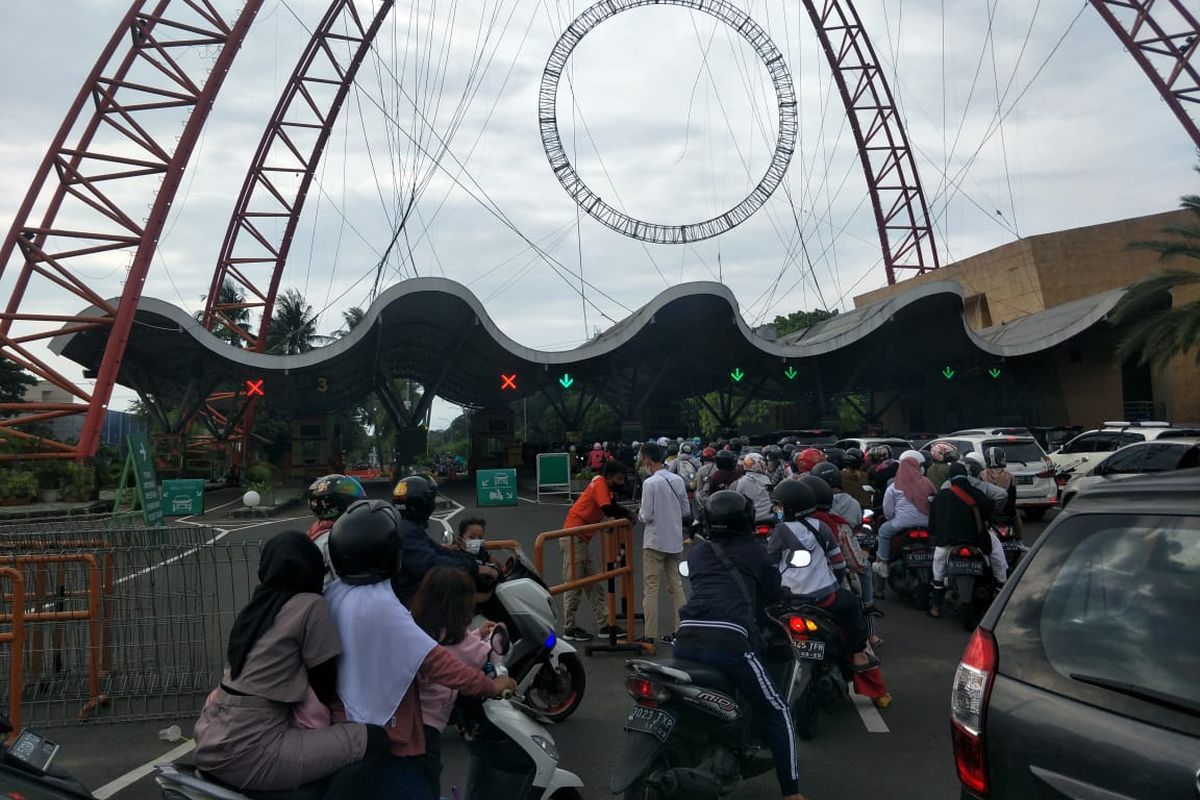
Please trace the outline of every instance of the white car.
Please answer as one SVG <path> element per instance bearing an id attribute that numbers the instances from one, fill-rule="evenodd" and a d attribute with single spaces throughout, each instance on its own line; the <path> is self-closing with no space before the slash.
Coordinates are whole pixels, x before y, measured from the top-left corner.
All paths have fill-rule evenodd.
<path id="1" fill-rule="evenodd" d="M 1080 470 L 1072 477 L 1063 490 L 1061 504 L 1064 509 L 1076 495 L 1092 486 L 1151 472 L 1161 472 L 1200 466 L 1200 438 L 1194 437 L 1169 438 L 1159 435 L 1156 439 L 1129 444 L 1110 454 L 1086 472 Z"/>
<path id="2" fill-rule="evenodd" d="M 1060 449 L 1051 453 L 1050 458 L 1058 472 L 1084 472 L 1107 455 L 1129 444 L 1155 440 L 1162 437 L 1200 436 L 1200 429 L 1188 426 L 1173 425 L 1166 422 L 1140 422 L 1110 421 L 1104 423 L 1104 427 L 1084 432 L 1065 443 Z"/>
<path id="3" fill-rule="evenodd" d="M 1013 475 L 1017 486 L 1017 507 L 1030 519 L 1040 519 L 1048 509 L 1056 506 L 1058 502 L 1058 490 L 1053 464 L 1033 435 L 1001 434 L 991 432 L 998 430 L 1019 430 L 1010 428 L 962 430 L 942 437 L 934 441 L 946 441 L 954 444 L 962 458 L 973 452 L 983 455 L 989 447 L 1001 447 L 1005 452 L 1008 471 Z M 922 450 L 927 451 L 934 442 L 923 445 Z"/>

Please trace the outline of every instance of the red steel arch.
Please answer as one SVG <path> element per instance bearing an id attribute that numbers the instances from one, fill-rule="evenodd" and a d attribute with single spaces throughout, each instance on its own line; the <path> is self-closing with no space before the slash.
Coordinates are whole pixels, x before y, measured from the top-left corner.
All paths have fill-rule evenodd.
<path id="1" fill-rule="evenodd" d="M 352 0 L 333 0 L 302 54 L 281 95 L 248 170 L 223 241 L 205 307 L 203 323 L 209 331 L 220 325 L 233 333 L 251 349 L 264 351 L 275 299 L 297 225 L 316 169 L 343 103 L 359 69 L 395 0 L 382 0 L 368 25 Z M 257 332 L 249 332 L 238 325 L 232 312 L 247 309 L 261 309 L 262 317 Z M 244 303 L 222 302 L 221 287 L 228 282 L 243 292 Z M 285 185 L 280 178 L 299 175 L 292 185 Z M 350 43 L 354 48 L 347 58 L 341 43 Z"/>
<path id="2" fill-rule="evenodd" d="M 1183 0 L 1091 0 L 1092 5 L 1119 38 L 1144 71 L 1191 138 L 1196 148 L 1200 150 L 1200 126 L 1189 112 L 1189 107 L 1194 111 L 1200 110 L 1200 68 L 1191 61 L 1200 51 L 1200 16 L 1186 8 Z"/>
<path id="3" fill-rule="evenodd" d="M 890 88 L 867 33 L 851 0 L 822 0 L 819 9 L 816 0 L 804 1 L 838 86 L 856 142 L 869 190 L 881 242 L 884 264 L 889 284 L 895 284 L 899 271 L 921 275 L 940 266 L 928 208 L 913 155 Z"/>
<path id="4" fill-rule="evenodd" d="M 0 278 L 12 263 L 21 265 L 0 323 L 0 354 L 71 395 L 71 402 L 0 403 L 0 437 L 25 441 L 33 453 L 0 454 L 0 459 L 88 458 L 94 454 L 149 267 L 176 191 L 215 98 L 263 0 L 244 0 L 234 22 L 228 24 L 209 0 L 134 0 L 106 45 L 68 111 L 39 168 L 0 249 Z M 27 345 L 46 342 L 58 334 L 110 327 L 103 357 L 91 391 L 57 371 L 47 356 L 33 353 Z M 51 441 L 21 427 L 76 415 L 85 417 L 77 444 Z M 105 286 L 80 268 L 126 273 L 116 306 L 104 300 Z M 183 127 L 175 142 L 168 137 L 179 129 L 163 124 L 165 111 L 183 110 Z M 74 308 L 92 306 L 95 310 L 73 317 L 58 311 L 65 303 Z M 40 223 L 32 218 L 38 207 L 44 208 Z"/>

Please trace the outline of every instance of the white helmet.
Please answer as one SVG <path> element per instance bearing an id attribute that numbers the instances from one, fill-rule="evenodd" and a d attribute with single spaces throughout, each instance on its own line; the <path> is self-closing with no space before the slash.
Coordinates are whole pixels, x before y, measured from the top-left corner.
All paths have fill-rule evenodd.
<path id="1" fill-rule="evenodd" d="M 670 439 L 664 436 L 665 437 L 661 437 L 656 441 L 659 446 L 664 448 L 669 446 L 671 443 Z"/>

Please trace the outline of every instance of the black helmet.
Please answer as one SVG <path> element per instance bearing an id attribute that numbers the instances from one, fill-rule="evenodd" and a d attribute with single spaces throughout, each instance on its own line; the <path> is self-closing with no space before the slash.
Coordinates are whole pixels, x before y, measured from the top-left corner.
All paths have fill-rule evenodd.
<path id="1" fill-rule="evenodd" d="M 392 506 L 382 500 L 359 500 L 354 503 L 337 519 L 330 533 L 328 545 L 330 558 L 334 571 L 343 582 L 350 585 L 371 584 L 390 579 L 401 570 L 402 538 L 399 515 Z"/>
<path id="2" fill-rule="evenodd" d="M 394 488 L 392 502 L 402 518 L 423 525 L 432 514 L 435 508 L 437 493 L 436 484 L 423 476 L 409 476 L 398 482 Z"/>
<path id="3" fill-rule="evenodd" d="M 826 446 L 821 448 L 825 455 L 827 462 L 831 463 L 839 470 L 845 465 L 845 451 L 838 447 L 834 446 Z"/>
<path id="4" fill-rule="evenodd" d="M 963 461 L 956 461 L 949 464 L 948 478 L 952 480 L 957 477 L 969 477 L 969 468 Z"/>
<path id="5" fill-rule="evenodd" d="M 832 488 L 841 489 L 841 473 L 839 468 L 829 461 L 827 461 L 815 466 L 809 474 L 818 477 Z"/>
<path id="6" fill-rule="evenodd" d="M 780 482 L 772 492 L 772 499 L 783 507 L 785 520 L 794 520 L 807 515 L 816 510 L 816 499 L 811 489 L 804 483 L 799 480 L 788 479 Z"/>
<path id="7" fill-rule="evenodd" d="M 716 453 L 713 459 L 718 469 L 727 470 L 731 470 L 735 468 L 737 460 L 737 456 L 732 451 L 726 450 L 721 450 Z"/>
<path id="8" fill-rule="evenodd" d="M 778 460 L 782 458 L 783 453 L 782 448 L 776 445 L 768 445 L 762 448 L 762 454 L 767 458 L 773 460 Z"/>
<path id="9" fill-rule="evenodd" d="M 755 515 L 754 503 L 751 499 L 737 492 L 728 489 L 715 492 L 709 497 L 705 515 L 708 530 L 713 534 L 729 536 L 748 534 L 753 530 Z"/>
<path id="10" fill-rule="evenodd" d="M 668 456 L 678 455 L 680 451 L 680 447 L 678 443 L 672 443 L 667 446 L 666 451 Z"/>
<path id="11" fill-rule="evenodd" d="M 843 466 L 852 469 L 860 469 L 863 465 L 865 459 L 862 450 L 858 448 L 853 447 L 845 450 L 845 453 Z"/>
<path id="12" fill-rule="evenodd" d="M 346 511 L 349 506 L 358 500 L 364 499 L 366 495 L 364 488 L 355 478 L 340 474 L 331 474 L 316 479 L 308 488 L 310 510 L 320 520 L 334 520 Z"/>
<path id="13" fill-rule="evenodd" d="M 833 495 L 829 484 L 820 478 L 810 473 L 810 474 L 800 477 L 799 482 L 804 485 L 813 493 L 817 509 L 823 511 L 830 511 L 833 500 Z"/>

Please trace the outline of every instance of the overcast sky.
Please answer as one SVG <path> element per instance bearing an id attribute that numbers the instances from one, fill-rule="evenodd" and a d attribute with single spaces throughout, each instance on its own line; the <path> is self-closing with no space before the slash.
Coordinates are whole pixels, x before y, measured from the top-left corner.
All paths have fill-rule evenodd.
<path id="1" fill-rule="evenodd" d="M 795 0 L 740 0 L 783 52 L 800 98 L 800 140 L 786 180 L 764 208 L 737 230 L 691 247 L 643 245 L 614 233 L 579 211 L 549 170 L 537 127 L 537 92 L 546 58 L 565 26 L 587 4 L 549 0 L 399 2 L 339 119 L 295 239 L 282 286 L 303 290 L 327 333 L 339 328 L 343 309 L 370 303 L 372 292 L 413 274 L 445 276 L 470 286 L 503 330 L 522 344 L 553 350 L 577 346 L 672 284 L 720 279 L 732 288 L 752 325 L 799 308 L 851 307 L 854 295 L 885 283 L 874 225 L 849 127 L 807 15 Z M 858 7 L 898 98 L 932 210 L 942 262 L 954 261 L 1024 236 L 1172 209 L 1179 195 L 1194 190 L 1192 144 L 1132 59 L 1087 3 L 1026 0 L 860 0 Z M 559 92 L 558 115 L 567 152 L 586 182 L 607 201 L 631 215 L 661 223 L 694 222 L 724 212 L 759 181 L 774 147 L 777 116 L 770 81 L 754 50 L 712 17 L 676 7 L 635 9 L 603 23 L 577 48 Z M 144 294 L 200 310 L 241 180 L 275 100 L 325 2 L 268 0 L 225 84 L 175 203 Z M 9 225 L 51 136 L 126 4 L 117 0 L 45 0 L 8 4 L 0 44 L 0 217 Z M 119 294 L 124 262 L 109 255 L 82 270 L 104 297 Z M 64 314 L 78 311 L 79 302 L 39 287 L 22 308 Z M 407 226 L 385 259 L 396 221 L 412 200 Z M 458 411 L 439 402 L 433 424 L 443 427 Z M 129 189 L 139 212 L 151 196 Z M 13 279 L 11 265 L 0 284 L 7 298 Z M 118 388 L 114 408 L 133 395 Z M 235 3 L 216 2 L 228 15 Z"/>

